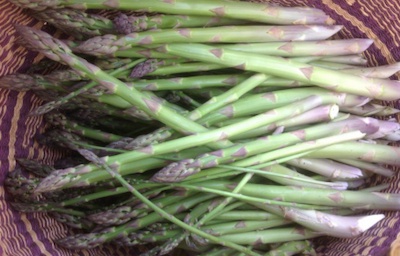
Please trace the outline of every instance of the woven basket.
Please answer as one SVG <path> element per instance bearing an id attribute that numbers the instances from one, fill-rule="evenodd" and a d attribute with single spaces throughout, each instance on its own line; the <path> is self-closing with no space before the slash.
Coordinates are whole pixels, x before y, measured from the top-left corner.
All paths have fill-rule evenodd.
<path id="1" fill-rule="evenodd" d="M 27 256 L 50 255 L 54 256 L 87 255 L 99 256 L 120 255 L 138 255 L 138 248 L 131 249 L 112 247 L 100 247 L 92 250 L 72 251 L 61 248 L 54 244 L 53 240 L 63 237 L 70 232 L 68 228 L 57 222 L 44 213 L 24 214 L 17 212 L 10 207 L 7 196 L 2 185 L 7 172 L 14 169 L 16 157 L 36 159 L 46 163 L 51 163 L 56 159 L 62 156 L 62 152 L 37 144 L 32 138 L 37 134 L 43 132 L 46 126 L 40 117 L 29 117 L 28 113 L 42 102 L 29 92 L 20 93 L 6 90 L 0 90 L 0 209 L 0 256 Z M 337 23 L 345 26 L 339 36 L 343 38 L 369 38 L 374 39 L 375 43 L 365 54 L 371 66 L 382 65 L 400 60 L 400 3 L 394 0 L 274 0 L 272 2 L 282 5 L 304 5 L 317 7 L 325 11 Z M 385 212 L 386 218 L 371 229 L 355 239 L 348 239 L 320 238 L 315 241 L 319 255 L 334 256 L 366 255 L 370 256 L 400 255 L 400 237 L 396 243 L 397 234 L 400 230 L 400 212 Z M 0 0 L 0 76 L 12 73 L 17 71 L 24 72 L 29 69 L 31 64 L 39 61 L 43 57 L 27 51 L 17 44 L 13 24 L 24 24 L 49 31 L 57 36 L 57 32 L 32 19 L 23 11 L 5 0 Z M 383 182 L 392 184 L 386 192 L 400 192 L 399 182 L 400 174 L 390 179 L 378 178 L 371 180 L 371 185 L 378 184 Z M 397 101 L 386 104 L 397 105 Z"/>

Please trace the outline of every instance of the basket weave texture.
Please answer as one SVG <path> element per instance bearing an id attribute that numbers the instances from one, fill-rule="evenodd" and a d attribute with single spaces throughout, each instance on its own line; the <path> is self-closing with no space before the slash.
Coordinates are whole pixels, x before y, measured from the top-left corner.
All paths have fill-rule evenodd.
<path id="1" fill-rule="evenodd" d="M 104 256 L 115 255 L 136 255 L 136 251 L 123 248 L 111 247 L 102 247 L 91 250 L 75 251 L 66 250 L 55 245 L 52 241 L 65 236 L 70 231 L 44 213 L 22 214 L 13 210 L 7 202 L 8 198 L 3 186 L 4 180 L 8 171 L 13 171 L 16 157 L 36 159 L 46 163 L 50 163 L 60 157 L 63 153 L 36 143 L 33 139 L 35 135 L 43 132 L 46 127 L 41 118 L 27 116 L 30 111 L 41 104 L 41 101 L 29 92 L 17 92 L 0 89 L 0 256 L 20 256 L 55 255 L 59 256 L 82 255 Z M 272 2 L 280 5 L 295 6 L 304 5 L 316 7 L 322 9 L 338 24 L 344 25 L 344 29 L 338 34 L 342 38 L 371 38 L 376 43 L 365 53 L 371 67 L 395 62 L 400 59 L 400 2 L 391 0 L 273 0 Z M 331 256 L 353 256 L 357 255 L 380 256 L 389 255 L 390 247 L 394 248 L 391 256 L 400 255 L 400 249 L 396 252 L 395 240 L 400 230 L 400 212 L 385 212 L 386 218 L 371 229 L 355 239 L 349 239 L 321 238 L 316 240 L 318 252 L 322 255 Z M 0 0 L 0 76 L 17 72 L 25 72 L 34 63 L 38 61 L 41 57 L 18 46 L 13 24 L 23 24 L 52 31 L 31 18 L 28 14 L 5 0 Z M 385 192 L 400 193 L 400 173 L 391 179 L 375 178 L 370 181 L 372 185 L 384 182 L 392 185 Z M 388 105 L 398 106 L 399 102 L 387 102 Z"/>

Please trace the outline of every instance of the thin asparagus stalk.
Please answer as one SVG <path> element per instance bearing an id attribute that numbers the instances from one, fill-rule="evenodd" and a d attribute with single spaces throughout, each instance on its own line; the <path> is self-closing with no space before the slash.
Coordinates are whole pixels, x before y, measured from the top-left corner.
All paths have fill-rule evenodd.
<path id="1" fill-rule="evenodd" d="M 364 104 L 368 99 L 357 96 L 345 94 L 340 94 L 328 92 L 324 89 L 314 88 L 300 88 L 298 89 L 282 90 L 274 92 L 257 94 L 237 100 L 237 101 L 209 114 L 198 121 L 206 126 L 210 126 L 217 122 L 238 116 L 246 116 L 263 112 L 292 102 L 296 100 L 304 98 L 311 94 L 320 96 L 326 104 L 335 103 L 340 106 L 345 105 L 355 105 Z M 145 136 L 144 137 L 149 139 L 147 144 L 137 143 L 133 142 L 132 147 L 133 148 L 137 147 L 137 145 L 144 146 L 152 144 L 151 138 L 154 137 L 158 138 L 159 131 L 155 131 L 155 132 Z M 168 138 L 167 130 L 163 130 L 163 135 Z M 224 95 L 229 95 L 227 91 Z"/>
<path id="2" fill-rule="evenodd" d="M 123 236 L 147 226 L 157 222 L 163 218 L 163 217 L 154 212 L 153 212 L 139 219 L 135 219 L 123 225 L 110 227 L 102 230 L 102 231 L 94 233 L 83 234 L 79 234 L 61 239 L 58 243 L 68 248 L 87 248 L 85 246 L 94 247 L 105 242 L 110 241 L 115 238 L 120 234 Z M 208 195 L 204 194 L 193 197 L 171 205 L 165 208 L 165 211 L 170 212 L 170 214 L 174 214 L 189 208 L 196 204 L 213 197 L 213 195 Z M 88 241 L 93 241 L 89 245 L 85 243 L 84 237 L 88 237 Z"/>
<path id="3" fill-rule="evenodd" d="M 400 165 L 399 153 L 399 149 L 394 146 L 375 144 L 360 142 L 346 142 L 338 144 L 329 146 L 325 148 L 310 153 L 307 157 L 314 158 L 325 158 L 327 157 L 335 159 L 346 159 L 385 164 L 396 166 Z"/>
<path id="4" fill-rule="evenodd" d="M 351 238 L 359 235 L 373 226 L 385 217 L 383 214 L 379 214 L 362 216 L 342 216 L 336 215 L 314 210 L 308 210 L 291 207 L 276 207 L 272 205 L 268 205 L 256 203 L 251 203 L 255 206 L 291 220 L 305 227 L 320 233 L 322 235 L 327 235 L 344 238 Z"/>
<path id="5" fill-rule="evenodd" d="M 278 216 L 264 211 L 254 210 L 253 211 L 247 210 L 248 211 L 242 210 L 230 210 L 232 211 L 222 213 L 222 214 L 215 216 L 215 218 L 213 219 L 220 220 L 272 220 L 270 219 L 281 218 Z"/>
<path id="6" fill-rule="evenodd" d="M 243 25 L 241 26 L 226 26 L 206 28 L 195 28 L 167 29 L 134 33 L 124 36 L 109 35 L 94 37 L 83 42 L 72 48 L 74 52 L 84 53 L 89 55 L 102 56 L 111 55 L 120 49 L 126 50 L 132 46 L 171 43 L 194 43 L 217 42 L 221 43 L 256 42 L 271 42 L 315 40 L 323 40 L 329 38 L 340 30 L 342 26 L 301 25 L 287 26 L 271 26 Z"/>
<path id="7" fill-rule="evenodd" d="M 33 12 L 33 16 L 38 19 L 47 22 L 60 29 L 68 34 L 73 36 L 78 39 L 83 39 L 106 34 L 108 33 L 112 33 L 114 29 L 114 26 L 112 21 L 100 15 L 93 14 L 87 13 L 81 10 L 74 9 L 68 8 L 62 9 L 46 9 L 39 12 Z"/>
<path id="8" fill-rule="evenodd" d="M 182 15 L 168 15 L 164 14 L 150 15 L 128 15 L 124 13 L 120 13 L 117 17 L 114 18 L 113 23 L 116 30 L 119 34 L 128 34 L 142 31 L 158 29 L 175 28 L 209 27 L 217 26 L 236 25 L 248 24 L 250 22 L 243 20 L 234 19 L 215 17 L 204 16 Z"/>
<path id="9" fill-rule="evenodd" d="M 103 142 L 113 142 L 122 139 L 122 136 L 106 132 L 96 129 L 92 129 L 88 127 L 83 126 L 71 120 L 68 120 L 65 116 L 60 113 L 46 113 L 46 120 L 52 125 L 60 127 L 68 132 L 72 132 L 85 137 Z"/>
<path id="10" fill-rule="evenodd" d="M 288 161 L 287 163 L 293 166 L 308 170 L 324 176 L 334 180 L 344 180 L 342 181 L 351 180 L 357 180 L 361 179 L 366 178 L 366 174 L 363 170 L 358 168 L 351 165 L 342 164 L 329 159 L 318 159 L 302 158 L 293 159 Z"/>
<path id="11" fill-rule="evenodd" d="M 392 177 L 395 173 L 394 171 L 390 169 L 383 166 L 367 162 L 349 159 L 335 159 L 336 161 L 356 167 L 361 168 L 366 171 L 368 171 L 377 174 L 387 177 Z"/>
<path id="12" fill-rule="evenodd" d="M 196 60 L 214 63 L 223 64 L 229 67 L 239 67 L 242 69 L 297 80 L 301 82 L 311 82 L 316 85 L 321 87 L 340 92 L 344 92 L 388 101 L 400 98 L 400 89 L 399 91 L 400 82 L 391 80 L 364 78 L 341 72 L 318 67 L 293 61 L 289 61 L 278 57 L 239 52 L 217 47 L 208 46 L 200 44 L 170 44 L 163 47 L 168 52 L 175 55 Z M 362 86 L 354 86 L 354 84 L 359 84 Z"/>
<path id="13" fill-rule="evenodd" d="M 107 164 L 112 164 L 116 171 L 117 169 L 126 162 L 131 162 L 157 155 L 168 153 L 174 151 L 174 152 L 188 148 L 203 145 L 224 138 L 228 138 L 241 132 L 283 119 L 311 109 L 317 106 L 321 105 L 321 98 L 314 96 L 310 97 L 292 104 L 277 108 L 270 112 L 255 116 L 244 121 L 236 124 L 212 130 L 205 132 L 187 136 L 173 140 L 154 145 L 150 145 L 143 149 L 108 157 L 102 157 Z M 92 165 L 56 171 L 48 177 L 38 186 L 37 190 L 42 192 L 55 189 L 60 188 L 66 184 L 70 184 L 74 180 L 78 180 L 82 174 L 90 172 L 97 168 Z"/>
<path id="14" fill-rule="evenodd" d="M 98 84 L 97 82 L 93 81 L 92 81 L 83 86 L 77 90 L 71 92 L 65 96 L 55 101 L 49 102 L 39 107 L 30 114 L 35 115 L 41 115 L 51 111 L 52 110 L 64 104 L 70 100 L 70 99 L 74 98 L 83 93 L 87 92 Z M 127 69 L 129 69 L 139 64 L 145 60 L 143 59 L 138 59 L 140 60 L 133 61 L 121 67 L 110 72 L 110 75 L 117 75 L 121 73 Z"/>
<path id="15" fill-rule="evenodd" d="M 144 231 L 132 233 L 127 237 L 123 237 L 115 239 L 113 242 L 119 245 L 124 246 L 133 246 L 143 244 L 158 243 L 163 242 L 166 240 L 173 238 L 183 232 L 181 231 L 183 230 L 165 230 L 156 232 L 150 231 Z M 151 249 L 154 250 L 154 247 Z M 150 252 L 145 252 L 148 253 Z M 143 255 L 145 254 L 140 254 Z"/>
<path id="16" fill-rule="evenodd" d="M 142 214 L 146 214 L 150 211 L 146 205 L 138 206 L 136 205 L 132 206 L 128 206 L 124 205 L 116 208 L 104 211 L 87 216 L 88 219 L 95 223 L 103 226 L 120 225 L 129 221 L 134 218 L 141 217 Z M 163 208 L 176 202 L 185 200 L 191 196 L 196 196 L 196 194 L 189 192 L 185 192 L 181 193 L 171 193 L 155 199 L 152 199 L 153 203 L 157 204 L 157 206 Z"/>
<path id="17" fill-rule="evenodd" d="M 265 93 L 262 93 L 245 97 L 214 112 L 199 120 L 198 122 L 208 126 L 221 121 L 225 120 L 229 118 L 246 116 L 255 114 L 284 105 L 299 99 L 307 97 L 311 94 L 321 96 L 324 100 L 324 104 L 337 104 L 339 107 L 365 105 L 370 100 L 367 98 L 343 93 L 339 94 L 330 92 L 325 89 L 312 87 L 310 88 L 295 88 Z"/>
<path id="18" fill-rule="evenodd" d="M 268 244 L 283 242 L 301 240 L 318 237 L 318 236 L 322 236 L 320 232 L 316 232 L 308 229 L 305 229 L 299 226 L 295 226 L 297 227 L 278 228 L 259 231 L 253 232 L 248 232 L 240 234 L 230 234 L 221 236 L 221 238 L 241 244 L 249 244 L 253 245 Z"/>
<path id="19" fill-rule="evenodd" d="M 370 209 L 397 210 L 400 206 L 399 195 L 395 194 L 372 192 L 372 193 L 360 191 L 341 191 L 329 189 L 312 188 L 288 186 L 270 185 L 263 185 L 248 183 L 242 187 L 241 194 L 248 196 L 270 199 L 279 199 L 285 202 L 291 202 L 322 206 L 346 207 L 356 209 Z M 219 183 L 207 184 L 204 182 L 196 185 L 219 190 L 231 190 L 235 184 L 220 181 Z"/>
<path id="20" fill-rule="evenodd" d="M 120 166 L 119 171 L 122 175 L 127 175 L 131 173 L 143 173 L 143 172 L 164 166 L 171 161 L 168 159 L 182 159 L 195 156 L 204 153 L 208 151 L 209 149 L 205 147 L 196 147 L 198 148 L 187 150 L 183 150 L 178 153 L 166 155 L 162 155 L 166 158 L 148 158 L 141 160 L 133 161 L 130 163 L 124 164 Z M 83 186 L 87 186 L 91 184 L 103 181 L 110 179 L 110 175 L 104 170 L 97 170 L 90 173 L 82 172 L 81 177 L 75 177 L 76 182 L 72 182 L 68 184 L 65 184 L 65 186 L 78 187 Z M 84 167 L 82 165 L 78 167 Z"/>
<path id="21" fill-rule="evenodd" d="M 322 188 L 326 188 L 342 190 L 348 188 L 347 183 L 341 182 L 327 182 L 319 181 L 305 175 L 303 175 L 282 165 L 276 164 L 275 165 L 269 166 L 260 170 L 255 170 L 252 168 L 242 168 L 234 167 L 230 166 L 220 165 L 220 167 L 231 168 L 235 170 L 248 172 L 257 174 L 257 175 L 265 177 L 270 180 L 274 181 L 279 184 L 283 185 L 296 186 L 309 187 Z"/>
<path id="22" fill-rule="evenodd" d="M 289 130 L 293 130 L 292 126 L 293 127 L 298 127 L 304 125 L 311 125 L 315 123 L 330 121 L 336 118 L 338 114 L 339 108 L 336 104 L 331 104 L 329 105 L 324 105 L 303 113 L 290 119 L 285 120 L 263 127 L 258 128 L 232 137 L 232 140 L 238 140 L 243 139 L 254 138 L 267 135 L 276 130 L 282 128 L 282 132 Z M 216 125 L 219 127 L 227 125 L 225 123 Z"/>
<path id="23" fill-rule="evenodd" d="M 232 88 L 225 93 L 218 96 L 212 98 L 206 102 L 201 106 L 197 108 L 193 111 L 189 113 L 188 118 L 195 120 L 199 119 L 204 116 L 214 111 L 219 108 L 224 106 L 237 100 L 246 93 L 250 91 L 261 83 L 269 78 L 269 77 L 263 74 L 257 74 L 252 76 L 248 79 Z"/>
<path id="24" fill-rule="evenodd" d="M 220 164 L 234 161 L 238 159 L 249 162 L 249 159 L 257 159 L 258 156 L 252 157 L 253 156 L 265 152 L 279 152 L 279 148 L 284 148 L 303 141 L 309 141 L 335 134 L 339 134 L 343 132 L 343 126 L 348 127 L 348 131 L 354 130 L 355 131 L 362 131 L 366 133 L 374 133 L 378 128 L 378 126 L 371 126 L 371 122 L 368 120 L 356 119 L 351 119 L 340 122 L 335 122 L 328 124 L 324 124 L 296 131 L 266 137 L 262 140 L 257 140 L 244 144 L 240 144 L 220 150 L 211 152 L 200 156 L 194 159 L 188 159 L 168 165 L 158 172 L 153 178 L 154 180 L 163 182 L 171 182 L 181 180 L 199 171 L 203 168 L 209 168 L 214 167 Z M 266 145 L 265 141 L 269 142 Z"/>
<path id="25" fill-rule="evenodd" d="M 38 0 L 26 2 L 27 1 L 13 0 L 12 3 L 24 8 L 30 8 L 36 10 L 42 10 L 46 8 L 62 8 L 66 7 L 80 9 L 104 9 L 135 10 L 183 15 L 195 15 L 217 17 L 222 17 L 239 19 L 276 24 L 322 24 L 331 23 L 329 17 L 320 10 L 314 8 L 298 7 L 294 7 L 290 8 L 286 7 L 272 6 L 267 4 L 242 2 L 236 1 L 222 1 L 224 0 L 214 1 L 206 0 L 201 2 L 188 0 L 180 0 L 172 2 L 168 2 L 157 0 L 150 0 L 146 2 L 138 0 L 130 1 L 120 0 L 116 3 L 103 3 L 96 1 L 55 1 L 49 2 Z M 242 12 L 245 8 L 246 12 Z"/>
<path id="26" fill-rule="evenodd" d="M 203 74 L 205 75 L 182 77 L 178 77 L 162 79 L 143 79 L 139 81 L 135 81 L 134 83 L 126 83 L 130 86 L 133 86 L 138 89 L 143 90 L 157 91 L 164 90 L 188 90 L 204 88 L 217 87 L 231 87 L 235 85 L 244 81 L 250 77 L 250 74 L 231 74 L 215 75 L 211 75 Z M 294 81 L 286 81 L 282 79 L 271 78 L 260 84 L 260 86 L 270 86 L 275 85 L 290 86 Z"/>
<path id="27" fill-rule="evenodd" d="M 61 208 L 51 204 L 45 203 L 39 203 L 35 204 L 29 203 L 19 203 L 13 202 L 12 205 L 15 209 L 21 212 L 44 212 L 51 211 L 69 214 L 72 215 L 80 216 L 81 217 L 85 215 L 84 212 L 72 209 L 65 208 Z"/>
<path id="28" fill-rule="evenodd" d="M 363 66 L 367 65 L 367 61 L 362 55 L 356 54 L 352 54 L 354 55 L 340 56 L 325 56 L 318 61 L 325 62 L 329 62 L 342 64 L 359 66 Z"/>
<path id="29" fill-rule="evenodd" d="M 301 41 L 279 42 L 253 43 L 245 44 L 223 45 L 224 48 L 239 51 L 250 52 L 271 55 L 271 56 L 294 57 L 323 56 L 337 56 L 355 54 L 361 54 L 370 47 L 373 42 L 371 39 L 345 39 L 343 40 L 333 40 L 311 41 Z"/>
<path id="30" fill-rule="evenodd" d="M 362 106 L 348 107 L 342 107 L 341 111 L 355 115 L 362 116 L 388 116 L 396 114 L 400 112 L 400 110 L 396 108 L 388 106 L 385 106 L 377 104 L 370 103 Z"/>
<path id="31" fill-rule="evenodd" d="M 43 76 L 37 75 L 22 74 L 16 73 L 18 74 L 12 74 L 4 76 L 0 78 L 0 84 L 2 88 L 19 91 L 38 90 L 44 90 L 48 89 L 55 90 L 60 90 L 59 87 L 48 81 Z"/>

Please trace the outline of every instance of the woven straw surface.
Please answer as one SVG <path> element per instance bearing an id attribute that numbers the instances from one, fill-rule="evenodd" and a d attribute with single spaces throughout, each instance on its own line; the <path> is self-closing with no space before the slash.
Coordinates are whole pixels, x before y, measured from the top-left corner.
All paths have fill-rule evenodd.
<path id="1" fill-rule="evenodd" d="M 38 133 L 44 132 L 45 125 L 40 117 L 28 117 L 29 111 L 42 103 L 30 93 L 19 93 L 6 90 L 0 90 L 0 224 L 0 255 L 4 256 L 57 255 L 135 255 L 135 251 L 128 251 L 122 248 L 104 247 L 91 250 L 78 252 L 66 250 L 57 246 L 50 241 L 64 236 L 70 231 L 62 225 L 57 223 L 45 214 L 21 214 L 13 210 L 7 202 L 7 196 L 2 185 L 7 172 L 15 167 L 15 157 L 22 157 L 36 159 L 49 163 L 61 156 L 61 152 L 38 145 L 32 138 Z M 272 2 L 284 5 L 305 5 L 312 6 L 322 9 L 332 17 L 337 23 L 345 26 L 339 36 L 343 38 L 374 38 L 375 44 L 365 53 L 371 66 L 392 63 L 400 59 L 400 3 L 396 0 L 289 0 L 285 1 L 273 0 Z M 360 255 L 379 256 L 388 255 L 391 246 L 400 230 L 400 212 L 386 212 L 386 219 L 364 234 L 356 239 L 344 239 L 322 238 L 317 240 L 318 251 L 323 255 L 331 256 Z M 5 0 L 0 0 L 0 76 L 19 71 L 26 71 L 32 63 L 37 62 L 40 57 L 23 49 L 16 44 L 16 37 L 14 33 L 13 24 L 24 24 L 41 28 L 43 25 L 33 20 L 23 11 L 17 8 Z M 377 178 L 371 181 L 372 185 L 384 182 L 390 182 L 391 186 L 386 192 L 400 192 L 399 182 L 400 178 L 400 174 L 388 180 Z M 396 101 L 387 104 L 397 105 Z"/>

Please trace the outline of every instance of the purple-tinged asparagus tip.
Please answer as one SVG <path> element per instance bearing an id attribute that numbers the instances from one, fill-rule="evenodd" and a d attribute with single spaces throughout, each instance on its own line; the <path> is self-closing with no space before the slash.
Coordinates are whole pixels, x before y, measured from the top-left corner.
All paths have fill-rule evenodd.
<path id="1" fill-rule="evenodd" d="M 186 159 L 176 162 L 172 163 L 162 169 L 155 174 L 151 179 L 152 181 L 157 182 L 167 183 L 178 182 L 183 180 L 187 177 L 194 174 L 199 172 L 201 169 L 197 167 L 192 167 L 191 165 L 196 161 L 193 159 Z"/>
<path id="2" fill-rule="evenodd" d="M 158 65 L 158 61 L 154 59 L 149 59 L 136 65 L 132 70 L 130 74 L 130 77 L 133 78 L 140 78 L 145 76 L 150 73 L 151 73 L 156 70 Z"/>

